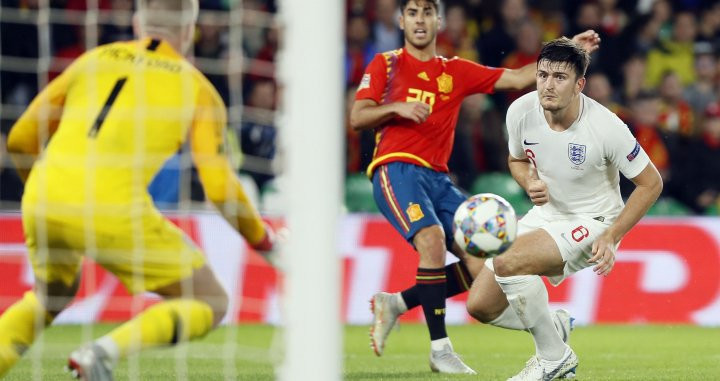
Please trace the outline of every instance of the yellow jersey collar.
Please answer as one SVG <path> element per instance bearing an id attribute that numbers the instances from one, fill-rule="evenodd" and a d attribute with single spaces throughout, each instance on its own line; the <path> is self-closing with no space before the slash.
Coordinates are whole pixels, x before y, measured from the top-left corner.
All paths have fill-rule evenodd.
<path id="1" fill-rule="evenodd" d="M 147 37 L 138 41 L 143 46 L 143 50 L 152 51 L 163 55 L 175 57 L 182 57 L 168 42 L 156 37 Z"/>

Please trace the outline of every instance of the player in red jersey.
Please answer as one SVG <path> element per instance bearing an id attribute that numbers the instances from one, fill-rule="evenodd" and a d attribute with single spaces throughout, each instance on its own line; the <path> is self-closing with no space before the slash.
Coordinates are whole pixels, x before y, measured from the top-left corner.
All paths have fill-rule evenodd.
<path id="1" fill-rule="evenodd" d="M 444 373 L 476 373 L 463 363 L 454 351 L 445 329 L 445 299 L 467 290 L 485 261 L 467 255 L 452 242 L 452 218 L 455 210 L 467 197 L 449 180 L 447 162 L 450 156 L 459 109 L 464 97 L 476 93 L 490 93 L 496 90 L 521 90 L 535 83 L 536 63 L 514 70 L 493 68 L 455 57 L 450 59 L 436 56 L 436 36 L 439 23 L 438 0 L 401 0 L 400 26 L 405 36 L 405 48 L 376 55 L 362 78 L 351 113 L 351 125 L 355 130 L 376 129 L 376 145 L 374 157 L 368 169 L 368 176 L 372 179 L 375 199 L 381 212 L 418 252 L 420 257 L 415 286 L 397 294 L 377 293 L 371 301 L 374 318 L 371 334 L 371 343 L 376 354 L 381 356 L 387 336 L 399 316 L 410 308 L 421 305 L 430 331 L 431 345 L 430 366 L 433 371 Z M 572 38 L 590 51 L 597 49 L 599 41 L 598 35 L 590 30 Z M 459 262 L 446 266 L 446 249 L 460 258 Z"/>

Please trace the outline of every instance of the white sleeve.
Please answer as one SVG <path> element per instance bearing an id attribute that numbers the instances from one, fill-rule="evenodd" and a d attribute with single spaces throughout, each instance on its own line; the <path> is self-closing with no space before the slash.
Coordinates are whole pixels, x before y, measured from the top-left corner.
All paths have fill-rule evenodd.
<path id="1" fill-rule="evenodd" d="M 617 116 L 613 115 L 614 119 L 611 121 L 605 141 L 605 145 L 608 159 L 626 178 L 631 179 L 637 176 L 647 166 L 650 161 L 649 157 L 632 134 L 627 126 Z"/>
<path id="2" fill-rule="evenodd" d="M 526 156 L 525 152 L 523 148 L 519 116 L 522 115 L 519 105 L 519 100 L 517 100 L 511 104 L 506 114 L 506 126 L 508 133 L 508 146 L 510 155 L 517 159 L 524 159 Z"/>

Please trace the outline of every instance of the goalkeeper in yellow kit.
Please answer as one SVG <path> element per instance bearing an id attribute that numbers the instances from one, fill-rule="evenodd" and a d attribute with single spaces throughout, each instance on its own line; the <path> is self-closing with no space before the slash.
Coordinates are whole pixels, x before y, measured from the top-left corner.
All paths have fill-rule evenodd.
<path id="1" fill-rule="evenodd" d="M 191 48 L 199 0 L 140 0 L 134 23 L 139 40 L 103 45 L 83 55 L 36 97 L 9 133 L 8 148 L 26 184 L 22 204 L 23 222 L 27 245 L 36 280 L 35 287 L 0 316 L 0 377 L 16 362 L 41 331 L 64 309 L 78 290 L 81 260 L 87 255 L 118 277 L 131 293 L 153 291 L 165 299 L 104 336 L 70 354 L 69 366 L 77 378 L 88 380 L 112 380 L 112 368 L 119 359 L 144 348 L 171 344 L 203 336 L 223 319 L 229 300 L 198 247 L 156 210 L 146 188 L 166 160 L 184 146 L 189 147 L 207 198 L 216 204 L 223 215 L 255 249 L 267 255 L 273 254 L 275 237 L 248 200 L 224 152 L 225 105 L 208 80 L 182 56 Z"/>

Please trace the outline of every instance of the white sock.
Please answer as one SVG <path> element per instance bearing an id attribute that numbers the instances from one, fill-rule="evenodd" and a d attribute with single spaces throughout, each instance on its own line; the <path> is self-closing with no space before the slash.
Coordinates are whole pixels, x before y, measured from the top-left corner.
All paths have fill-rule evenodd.
<path id="1" fill-rule="evenodd" d="M 525 325 L 519 318 L 512 307 L 508 306 L 498 317 L 487 323 L 495 326 L 508 329 L 519 330 L 524 330 L 526 329 Z"/>
<path id="2" fill-rule="evenodd" d="M 408 309 L 406 304 L 400 292 L 396 292 L 398 293 L 394 293 L 396 300 L 396 305 L 401 313 L 405 313 Z"/>
<path id="3" fill-rule="evenodd" d="M 539 276 L 533 275 L 502 277 L 496 275 L 496 280 L 506 294 L 508 301 L 520 320 L 533 336 L 535 342 L 537 355 L 544 360 L 556 361 L 561 359 L 567 347 L 558 334 L 549 310 L 547 291 Z"/>
<path id="4" fill-rule="evenodd" d="M 119 351 L 117 345 L 114 341 L 108 334 L 99 338 L 95 342 L 95 344 L 102 348 L 111 360 L 113 364 L 117 363 L 119 359 Z"/>
<path id="5" fill-rule="evenodd" d="M 448 336 L 440 339 L 434 340 L 431 341 L 431 350 L 434 351 L 439 351 L 444 349 L 446 345 L 450 346 L 450 350 L 452 351 L 453 350 L 451 342 Z"/>

